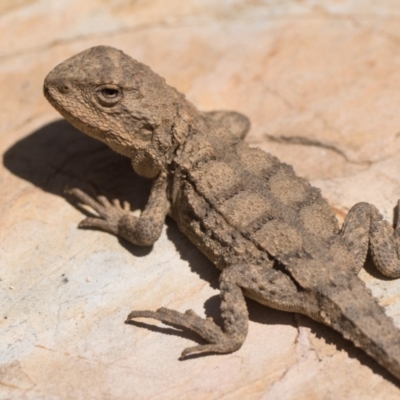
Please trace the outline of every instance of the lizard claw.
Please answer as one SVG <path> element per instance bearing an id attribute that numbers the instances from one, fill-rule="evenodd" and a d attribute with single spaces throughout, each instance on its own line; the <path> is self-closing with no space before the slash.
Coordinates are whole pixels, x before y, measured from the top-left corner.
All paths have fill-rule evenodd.
<path id="1" fill-rule="evenodd" d="M 106 221 L 100 218 L 94 217 L 88 217 L 84 219 L 78 224 L 78 228 L 97 228 L 101 229 L 105 231 L 108 231 L 109 227 Z"/>

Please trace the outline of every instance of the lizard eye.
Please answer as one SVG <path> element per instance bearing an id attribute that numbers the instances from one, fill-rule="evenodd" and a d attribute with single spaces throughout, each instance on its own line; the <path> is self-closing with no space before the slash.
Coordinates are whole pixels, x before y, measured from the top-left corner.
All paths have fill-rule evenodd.
<path id="1" fill-rule="evenodd" d="M 105 85 L 98 87 L 96 90 L 97 99 L 100 104 L 106 107 L 111 107 L 117 104 L 121 98 L 122 96 L 122 92 L 121 88 L 115 85 Z"/>

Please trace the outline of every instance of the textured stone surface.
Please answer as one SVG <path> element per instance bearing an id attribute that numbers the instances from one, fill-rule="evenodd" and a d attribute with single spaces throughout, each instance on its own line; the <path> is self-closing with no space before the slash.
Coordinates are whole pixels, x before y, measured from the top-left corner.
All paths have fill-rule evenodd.
<path id="1" fill-rule="evenodd" d="M 0 111 L 0 150 L 4 159 L 0 171 L 0 398 L 31 399 L 148 399 L 191 398 L 307 399 L 338 398 L 393 399 L 400 397 L 399 383 L 361 352 L 332 331 L 304 317 L 270 310 L 250 301 L 250 334 L 242 349 L 231 355 L 202 357 L 179 362 L 180 351 L 197 340 L 196 336 L 157 324 L 124 325 L 124 319 L 131 309 L 153 309 L 164 306 L 218 317 L 218 272 L 186 239 L 169 220 L 162 237 L 152 249 L 139 249 L 102 232 L 76 230 L 83 214 L 69 202 L 63 188 L 76 185 L 128 199 L 135 209 L 144 205 L 149 184 L 132 173 L 128 161 L 74 130 L 58 116 L 42 96 L 42 79 L 55 64 L 88 47 L 102 43 L 117 47 L 150 66 L 203 110 L 232 108 L 250 115 L 253 125 L 248 141 L 294 165 L 296 171 L 321 189 L 341 219 L 353 204 L 363 200 L 374 203 L 390 221 L 400 192 L 400 112 L 400 31 L 398 3 L 392 0 L 370 1 L 333 0 L 271 1 L 152 0 L 142 1 L 51 1 L 5 0 L 0 3 L 0 34 L 4 42 L 0 50 L 0 85 L 4 97 Z M 379 280 L 376 272 L 369 268 L 360 274 L 400 327 L 400 281 Z"/>

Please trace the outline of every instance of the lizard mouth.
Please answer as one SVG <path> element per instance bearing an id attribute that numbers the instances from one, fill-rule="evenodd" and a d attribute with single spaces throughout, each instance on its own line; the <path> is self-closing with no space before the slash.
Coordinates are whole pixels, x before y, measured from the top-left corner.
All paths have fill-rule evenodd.
<path id="1" fill-rule="evenodd" d="M 53 91 L 56 90 L 50 87 L 45 84 L 43 87 L 43 93 L 45 97 L 49 102 L 58 112 L 64 116 L 64 113 L 67 113 L 65 109 L 61 106 L 57 100 L 56 96 L 53 95 Z M 70 115 L 71 117 L 73 116 L 71 115 Z"/>
<path id="2" fill-rule="evenodd" d="M 51 105 L 60 113 L 62 117 L 66 120 L 73 126 L 80 131 L 97 140 L 104 142 L 106 141 L 104 135 L 104 134 L 101 130 L 97 129 L 81 119 L 75 116 L 66 109 L 60 102 L 57 98 L 57 89 L 50 86 L 44 85 L 43 91 L 44 95 Z"/>
<path id="3" fill-rule="evenodd" d="M 57 98 L 57 89 L 54 88 L 45 84 L 43 90 L 44 95 L 49 102 L 61 115 L 63 117 L 70 123 L 75 127 L 81 131 L 97 139 L 101 140 L 99 133 L 95 128 L 82 120 L 76 117 L 71 113 L 64 107 L 60 103 Z"/>

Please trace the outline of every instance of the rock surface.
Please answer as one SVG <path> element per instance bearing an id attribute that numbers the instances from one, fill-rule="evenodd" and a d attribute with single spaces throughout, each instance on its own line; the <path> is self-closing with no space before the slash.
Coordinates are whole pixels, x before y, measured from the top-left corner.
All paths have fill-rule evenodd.
<path id="1" fill-rule="evenodd" d="M 296 171 L 320 188 L 341 219 L 358 200 L 374 203 L 389 221 L 400 194 L 400 51 L 400 11 L 395 1 L 303 0 L 282 2 L 270 0 L 198 0 L 94 1 L 3 0 L 0 4 L 0 35 L 4 44 L 0 50 L 0 85 L 4 97 L 0 111 L 0 150 L 4 157 L 0 172 L 0 398 L 27 399 L 331 399 L 344 398 L 399 399 L 400 384 L 362 352 L 334 332 L 302 316 L 274 311 L 249 301 L 250 333 L 243 347 L 234 354 L 178 361 L 181 350 L 199 340 L 193 335 L 150 321 L 127 326 L 123 322 L 131 309 L 153 309 L 166 306 L 183 311 L 189 308 L 218 319 L 218 271 L 192 246 L 171 221 L 167 221 L 164 233 L 153 249 L 139 249 L 103 232 L 77 230 L 82 214 L 64 193 L 64 188 L 73 185 L 130 200 L 135 209 L 145 205 L 149 183 L 135 176 L 126 160 L 76 131 L 59 117 L 42 96 L 42 81 L 49 70 L 67 57 L 100 43 L 117 47 L 153 68 L 201 109 L 235 109 L 248 115 L 254 124 L 247 140 L 293 165 Z M 360 274 L 400 327 L 400 281 L 382 280 L 371 267 Z"/>

